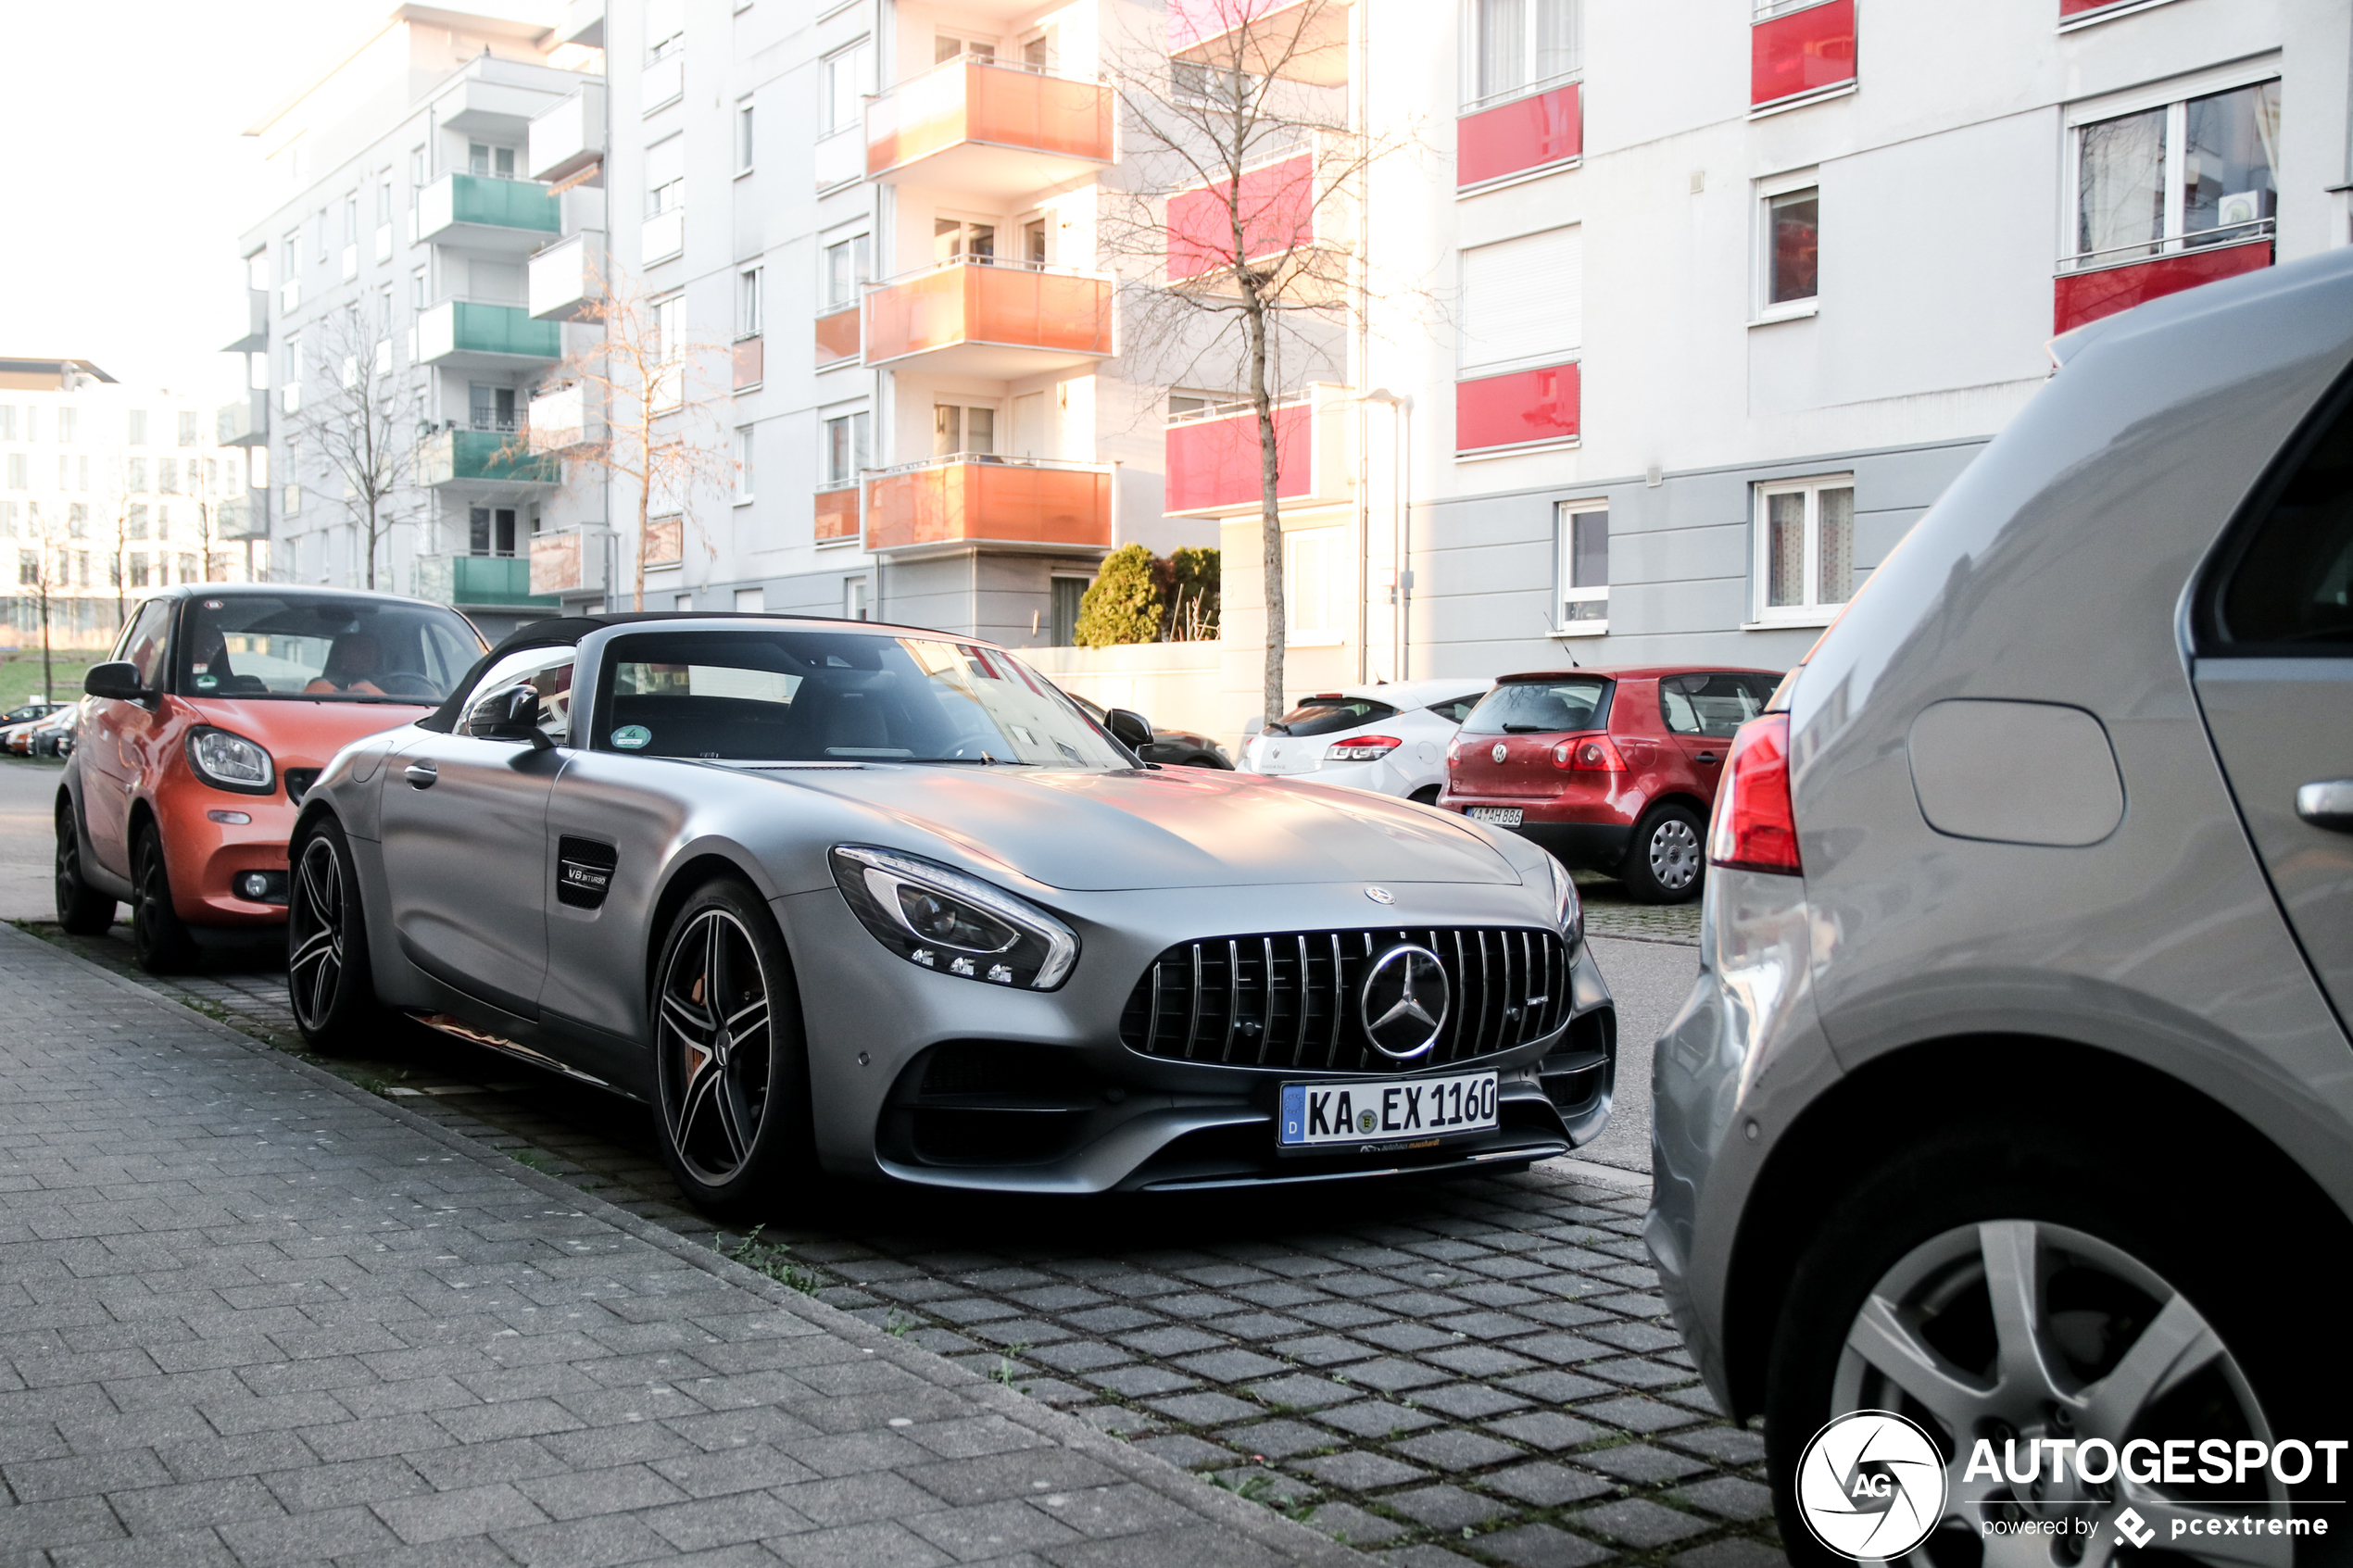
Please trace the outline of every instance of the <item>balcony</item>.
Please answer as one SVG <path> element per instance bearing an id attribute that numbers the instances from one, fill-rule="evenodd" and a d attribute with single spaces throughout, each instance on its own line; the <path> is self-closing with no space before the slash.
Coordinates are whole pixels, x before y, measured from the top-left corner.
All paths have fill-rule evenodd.
<path id="1" fill-rule="evenodd" d="M 1035 68 L 967 55 L 952 58 L 867 101 L 865 173 L 879 183 L 915 182 L 985 197 L 1008 198 L 1058 185 L 1113 161 L 1112 92 L 1106 84 L 1051 76 Z"/>
<path id="2" fill-rule="evenodd" d="M 605 430 L 599 390 L 587 381 L 575 381 L 566 385 L 541 392 L 530 398 L 528 426 L 535 452 L 552 454 L 601 440 Z"/>
<path id="3" fill-rule="evenodd" d="M 1327 87 L 1346 82 L 1349 75 L 1347 0 L 1168 0 L 1168 48 L 1171 57 L 1222 69 L 1240 69 L 1257 77 L 1270 74 Z"/>
<path id="4" fill-rule="evenodd" d="M 863 324 L 864 362 L 873 366 L 921 360 L 905 368 L 1002 380 L 1078 366 L 1114 354 L 1109 276 L 1019 263 L 958 260 L 874 286 L 865 296 Z"/>
<path id="5" fill-rule="evenodd" d="M 221 352 L 251 353 L 268 348 L 269 292 L 265 289 L 248 288 L 244 332 L 234 342 L 222 345 Z"/>
<path id="6" fill-rule="evenodd" d="M 425 243 L 461 245 L 471 250 L 524 256 L 561 232 L 560 201 L 538 182 L 452 172 L 426 186 L 417 196 L 418 237 Z"/>
<path id="7" fill-rule="evenodd" d="M 553 454 L 531 450 L 529 432 L 444 430 L 423 439 L 417 447 L 415 462 L 417 483 L 430 488 L 455 483 L 522 490 L 548 487 L 560 483 L 560 463 Z"/>
<path id="8" fill-rule="evenodd" d="M 865 486 L 867 548 L 881 555 L 944 554 L 977 546 L 1021 551 L 1065 553 L 1109 550 L 1112 472 L 1108 465 L 1083 465 L 963 454 L 895 468 L 871 477 Z"/>
<path id="9" fill-rule="evenodd" d="M 1581 372 L 1577 362 L 1567 363 L 1470 379 L 1456 383 L 1455 446 L 1458 453 L 1495 454 L 1521 448 L 1537 449 L 1563 445 L 1580 437 Z"/>
<path id="10" fill-rule="evenodd" d="M 2171 248 L 2171 253 L 2150 257 L 2145 253 L 2157 246 L 2139 246 L 2142 257 L 2100 265 L 2097 257 L 2082 259 L 2090 263 L 2057 276 L 2054 285 L 2054 334 L 2060 333 L 2164 295 L 2273 265 L 2275 251 L 2271 220 L 2245 226 L 2245 236 L 2190 248 Z"/>
<path id="11" fill-rule="evenodd" d="M 552 362 L 561 358 L 561 327 L 557 321 L 534 320 L 522 306 L 446 299 L 420 314 L 417 325 L 418 362 L 455 369 L 512 370 L 524 362 Z"/>
<path id="12" fill-rule="evenodd" d="M 606 257 L 602 232 L 584 231 L 531 256 L 528 265 L 527 310 L 535 320 L 553 321 L 576 320 L 589 315 L 602 295 Z"/>
<path id="13" fill-rule="evenodd" d="M 469 609 L 516 608 L 559 608 L 560 602 L 557 595 L 531 593 L 531 560 L 517 557 L 422 556 L 414 561 L 413 596 Z"/>
<path id="14" fill-rule="evenodd" d="M 816 318 L 814 328 L 815 363 L 820 370 L 857 358 L 861 353 L 859 307 L 853 307 Z"/>
<path id="15" fill-rule="evenodd" d="M 575 526 L 544 533 L 531 537 L 526 586 L 532 596 L 575 595 L 604 592 L 612 562 L 610 558 L 615 535 L 602 527 Z"/>
<path id="16" fill-rule="evenodd" d="M 857 480 L 821 487 L 815 491 L 813 538 L 818 545 L 836 544 L 857 540 L 861 532 L 860 506 L 862 488 Z"/>
<path id="17" fill-rule="evenodd" d="M 606 148 L 605 87 L 601 82 L 590 82 L 530 122 L 526 150 L 526 164 L 534 181 L 561 182 L 601 161 Z"/>
<path id="18" fill-rule="evenodd" d="M 219 408 L 216 418 L 216 445 L 225 446 L 258 446 L 266 445 L 269 433 L 269 395 L 266 389 L 253 389 L 244 399 L 224 404 Z"/>
<path id="19" fill-rule="evenodd" d="M 1239 217 L 1248 264 L 1272 267 L 1284 280 L 1281 289 L 1294 299 L 1339 295 L 1346 286 L 1350 219 L 1327 171 L 1346 165 L 1333 133 L 1318 132 L 1307 147 L 1242 171 L 1238 188 L 1227 182 L 1178 191 L 1167 198 L 1165 266 L 1168 283 L 1219 293 L 1235 293 L 1233 232 Z"/>
<path id="20" fill-rule="evenodd" d="M 1581 157 L 1581 83 L 1570 81 L 1542 91 L 1485 107 L 1475 106 L 1457 121 L 1457 186 L 1466 190 L 1574 161 Z"/>
<path id="21" fill-rule="evenodd" d="M 1216 518 L 1252 515 L 1262 507 L 1261 450 L 1256 419 L 1249 404 L 1225 404 L 1174 417 L 1164 432 L 1164 509 L 1169 515 Z M 1279 509 L 1290 512 L 1346 504 L 1350 500 L 1347 415 L 1353 400 L 1346 386 L 1317 383 L 1278 401 L 1273 409 L 1277 459 L 1277 490 Z"/>
<path id="22" fill-rule="evenodd" d="M 246 495 L 222 502 L 216 510 L 213 532 L 215 539 L 223 543 L 238 543 L 269 537 L 267 491 L 257 489 L 248 492 Z"/>
<path id="23" fill-rule="evenodd" d="M 1852 88 L 1857 80 L 1855 0 L 1824 0 L 1818 4 L 1791 4 L 1789 0 L 1761 0 L 1752 30 L 1752 110 L 1788 107 L 1841 93 Z"/>

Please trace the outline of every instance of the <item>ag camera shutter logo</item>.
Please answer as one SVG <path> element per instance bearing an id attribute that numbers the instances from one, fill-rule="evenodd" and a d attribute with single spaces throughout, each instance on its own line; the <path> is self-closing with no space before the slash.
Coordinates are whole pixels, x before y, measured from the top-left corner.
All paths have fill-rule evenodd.
<path id="1" fill-rule="evenodd" d="M 1835 1554 L 1856 1562 L 1894 1561 L 1914 1550 L 1932 1533 L 1944 1513 L 1948 1488 L 1944 1461 L 1928 1435 L 1917 1424 L 1893 1412 L 1868 1410 L 1837 1417 L 1821 1428 L 1808 1443 L 1799 1463 L 1796 1490 L 1800 1513 L 1818 1541 Z"/>

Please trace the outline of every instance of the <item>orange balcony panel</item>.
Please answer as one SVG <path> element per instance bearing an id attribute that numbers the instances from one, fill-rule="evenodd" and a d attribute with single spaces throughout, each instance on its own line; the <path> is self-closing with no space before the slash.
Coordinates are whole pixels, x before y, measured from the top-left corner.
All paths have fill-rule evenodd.
<path id="1" fill-rule="evenodd" d="M 860 352 L 860 310 L 855 306 L 815 319 L 815 363 L 820 368 L 857 358 Z"/>
<path id="2" fill-rule="evenodd" d="M 879 476 L 867 483 L 867 542 L 871 550 L 903 552 L 983 543 L 1024 548 L 1109 548 L 1111 475 L 1106 470 L 955 459 Z"/>
<path id="3" fill-rule="evenodd" d="M 1752 30 L 1752 107 L 1757 107 L 1827 92 L 1857 80 L 1856 0 L 1828 0 L 1823 4 L 1784 13 L 1755 23 Z"/>
<path id="4" fill-rule="evenodd" d="M 1315 244 L 1315 161 L 1310 155 L 1302 154 L 1242 172 L 1237 194 L 1232 182 L 1178 192 L 1167 200 L 1167 276 L 1174 284 L 1231 270 L 1234 220 L 1239 218 L 1247 260 L 1265 259 Z"/>
<path id="5" fill-rule="evenodd" d="M 1470 187 L 1581 157 L 1580 83 L 1571 82 L 1546 92 L 1527 96 L 1462 117 L 1457 123 L 1457 187 Z"/>
<path id="6" fill-rule="evenodd" d="M 815 494 L 814 539 L 820 543 L 855 539 L 860 533 L 860 489 L 854 484 L 841 488 L 820 491 Z"/>
<path id="7" fill-rule="evenodd" d="M 2061 275 L 2055 280 L 2054 332 L 2060 333 L 2167 295 L 2273 265 L 2274 244 L 2268 234 L 2259 241 L 2198 249 L 2143 261 Z"/>
<path id="8" fill-rule="evenodd" d="M 763 337 L 751 337 L 737 340 L 733 346 L 733 390 L 739 391 L 761 384 L 764 378 L 764 362 Z"/>
<path id="9" fill-rule="evenodd" d="M 1171 56 L 1215 68 L 1327 85 L 1340 85 L 1348 80 L 1348 0 L 1168 0 L 1167 44 Z"/>
<path id="10" fill-rule="evenodd" d="M 870 100 L 866 112 L 868 176 L 886 184 L 905 180 L 975 194 L 1013 196 L 1060 183 L 1113 160 L 1112 98 L 1108 85 L 1051 76 L 1016 65 L 959 56 Z"/>
<path id="11" fill-rule="evenodd" d="M 875 366 L 922 356 L 924 370 L 1003 379 L 1086 363 L 1113 354 L 1111 282 L 1108 278 L 1017 266 L 955 262 L 875 288 L 865 296 L 865 363 Z"/>

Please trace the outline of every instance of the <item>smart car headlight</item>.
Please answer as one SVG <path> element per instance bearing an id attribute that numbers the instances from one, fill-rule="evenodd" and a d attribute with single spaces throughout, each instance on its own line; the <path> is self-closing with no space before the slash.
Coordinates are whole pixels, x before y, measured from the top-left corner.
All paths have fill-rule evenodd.
<path id="1" fill-rule="evenodd" d="M 201 725 L 190 732 L 185 749 L 192 768 L 208 784 L 225 790 L 253 794 L 269 794 L 275 785 L 274 765 L 269 753 L 258 744 L 224 730 Z"/>
<path id="2" fill-rule="evenodd" d="M 1078 954 L 1078 937 L 1066 924 L 1024 899 L 951 869 L 894 850 L 846 844 L 833 848 L 831 861 L 836 880 L 860 920 L 883 945 L 920 967 L 986 983 L 1041 990 L 1052 990 L 1066 978 Z"/>

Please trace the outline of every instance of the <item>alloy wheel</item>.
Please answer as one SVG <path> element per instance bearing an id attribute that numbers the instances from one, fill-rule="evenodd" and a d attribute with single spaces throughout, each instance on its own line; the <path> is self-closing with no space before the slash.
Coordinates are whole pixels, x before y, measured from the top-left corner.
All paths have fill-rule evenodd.
<path id="1" fill-rule="evenodd" d="M 752 1157 L 770 1105 L 774 1050 L 769 987 L 757 949 L 744 925 L 725 909 L 704 909 L 673 943 L 659 993 L 659 1047 L 665 1055 L 662 1081 L 663 1114 L 677 1158 L 698 1180 L 719 1186 L 736 1175 Z"/>
<path id="2" fill-rule="evenodd" d="M 1848 1332 L 1832 1385 L 1831 1413 L 1881 1409 L 1906 1415 L 1930 1432 L 1946 1460 L 1947 1499 L 1944 1524 L 1906 1563 L 1931 1568 L 1942 1539 L 1982 1551 L 1985 1568 L 2105 1568 L 2116 1555 L 2125 1511 L 2173 1544 L 2175 1521 L 2211 1520 L 2227 1512 L 2276 1514 L 2287 1498 L 2267 1470 L 2259 1484 L 2142 1483 L 2119 1465 L 2109 1479 L 2087 1482 L 2070 1466 L 2059 1476 L 2045 1449 L 2031 1481 L 2008 1478 L 2029 1469 L 2033 1439 L 2106 1441 L 2119 1454 L 2132 1439 L 2249 1438 L 2270 1445 L 2273 1435 L 2248 1381 L 2219 1336 L 2185 1297 L 2131 1254 L 2089 1234 L 2032 1220 L 1999 1220 L 1956 1227 L 1911 1250 L 1866 1298 Z M 2209 1549 L 2189 1554 L 2211 1562 L 2287 1567 L 2295 1549 L 2286 1536 L 2183 1536 Z M 1969 1477 L 1969 1461 L 1980 1439 L 1990 1441 L 1997 1465 L 2015 1453 L 2015 1472 Z M 2066 1519 L 2073 1524 L 2068 1535 L 2016 1533 L 2016 1524 Z"/>
<path id="3" fill-rule="evenodd" d="M 313 1033 L 324 1029 L 334 1004 L 345 966 L 346 889 L 341 861 L 324 834 L 312 837 L 304 849 L 289 911 L 289 958 L 290 993 L 304 1028 Z"/>
<path id="4" fill-rule="evenodd" d="M 1656 824 L 1646 847 L 1652 875 L 1660 886 L 1669 892 L 1679 892 L 1689 887 L 1700 872 L 1700 840 L 1691 825 L 1680 817 L 1666 816 Z"/>
<path id="5" fill-rule="evenodd" d="M 70 908 L 82 894 L 78 836 L 67 817 L 61 811 L 57 840 L 54 874 L 57 905 L 61 911 Z"/>

